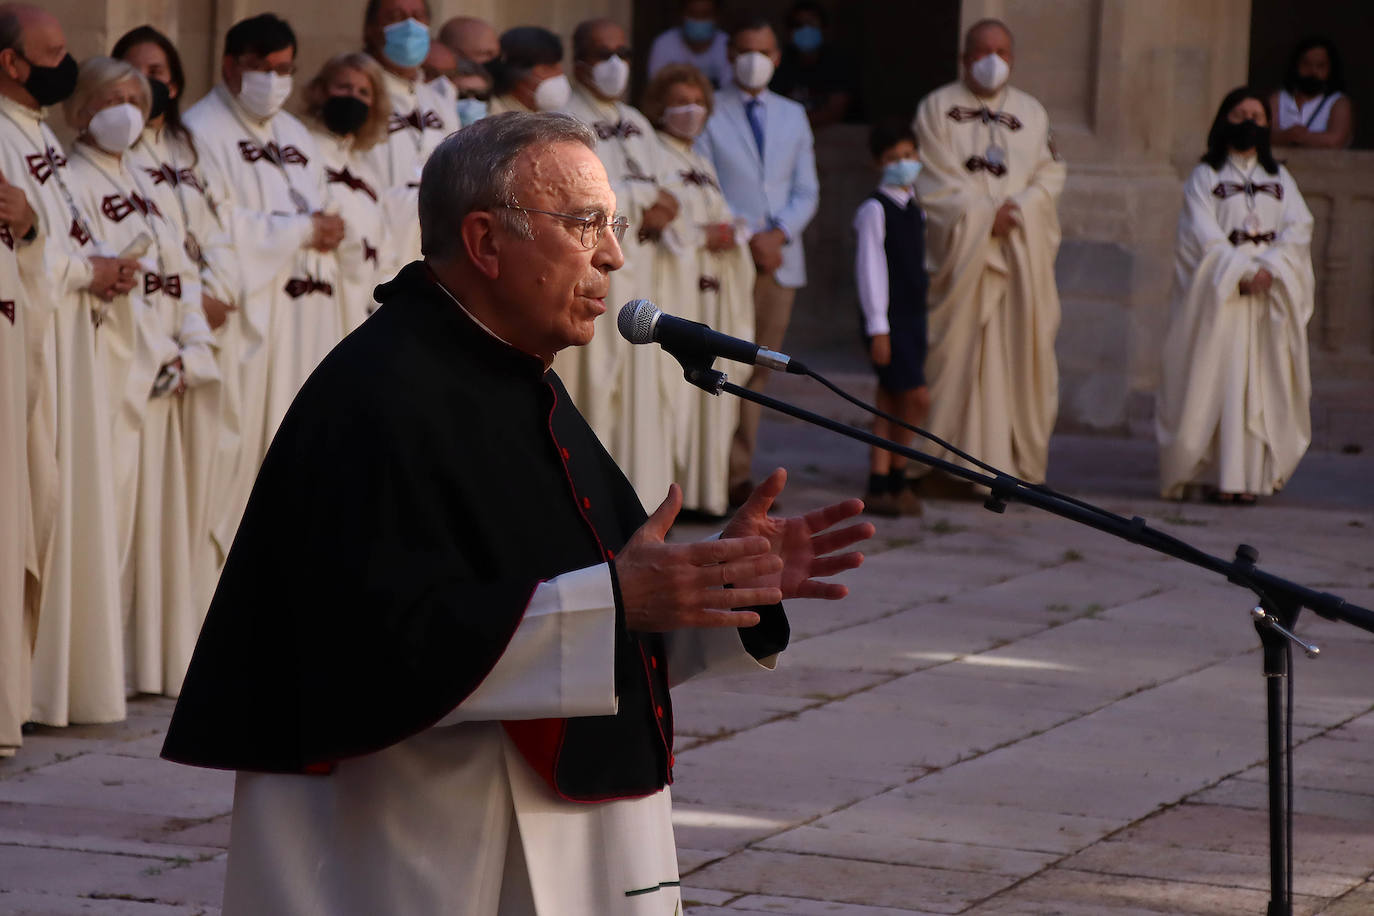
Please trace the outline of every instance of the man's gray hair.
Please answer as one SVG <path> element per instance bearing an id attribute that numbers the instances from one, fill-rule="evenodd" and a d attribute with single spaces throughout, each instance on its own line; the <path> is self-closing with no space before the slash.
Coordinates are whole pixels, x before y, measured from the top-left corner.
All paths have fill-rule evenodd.
<path id="1" fill-rule="evenodd" d="M 449 135 L 433 152 L 423 168 L 418 195 L 422 255 L 442 260 L 453 258 L 461 251 L 460 225 L 468 213 L 489 210 L 511 231 L 524 238 L 534 238 L 528 215 L 501 206 L 519 204 L 515 182 L 515 162 L 527 148 L 558 143 L 580 143 L 595 152 L 596 138 L 589 127 L 567 114 L 508 112 L 487 117 Z"/>

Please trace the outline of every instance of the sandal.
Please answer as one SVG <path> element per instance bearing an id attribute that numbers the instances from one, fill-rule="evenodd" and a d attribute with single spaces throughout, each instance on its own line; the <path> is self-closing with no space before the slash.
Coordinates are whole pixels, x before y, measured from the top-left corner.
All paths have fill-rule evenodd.
<path id="1" fill-rule="evenodd" d="M 1234 494 L 1233 499 L 1234 504 L 1242 506 L 1253 506 L 1257 505 L 1258 499 L 1256 494 L 1252 493 L 1242 493 L 1238 494 Z"/>

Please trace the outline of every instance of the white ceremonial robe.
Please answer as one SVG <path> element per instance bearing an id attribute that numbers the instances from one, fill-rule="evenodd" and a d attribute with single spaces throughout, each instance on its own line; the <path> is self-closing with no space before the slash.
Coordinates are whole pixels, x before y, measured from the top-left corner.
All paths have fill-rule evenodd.
<path id="1" fill-rule="evenodd" d="M 460 126 L 455 106 L 435 87 L 420 81 L 410 82 L 387 70 L 379 61 L 392 108 L 387 137 L 360 156 L 380 182 L 385 192 L 388 217 L 388 231 L 400 265 L 421 258 L 418 214 L 418 188 L 423 165 L 441 141 Z"/>
<path id="2" fill-rule="evenodd" d="M 657 245 L 652 241 L 641 243 L 637 235 L 644 213 L 657 199 L 664 152 L 653 128 L 639 111 L 621 102 L 604 102 L 576 84 L 566 111 L 598 133 L 597 155 L 605 166 L 619 211 L 630 223 L 622 244 L 625 266 L 611 274 L 606 314 L 588 346 L 564 348 L 555 358 L 554 366 L 578 408 L 647 506 L 657 506 L 674 480 L 672 424 L 668 414 L 677 398 L 676 384 L 671 391 L 666 383 L 676 363 L 657 346 L 633 346 L 621 337 L 614 326 L 619 309 L 629 300 L 653 297 Z"/>
<path id="3" fill-rule="evenodd" d="M 208 605 L 216 583 L 221 556 L 211 536 L 211 522 L 223 511 L 226 486 L 216 483 L 230 480 L 239 447 L 238 354 L 228 352 L 223 344 L 237 339 L 231 327 L 241 319 L 232 311 L 218 330 L 211 332 L 218 371 L 218 382 L 208 380 L 188 390 L 179 399 L 185 452 L 187 517 L 194 605 L 203 611 Z M 198 267 L 203 291 L 235 307 L 243 284 L 239 274 L 239 261 L 220 215 L 223 195 L 211 185 L 192 149 L 164 129 L 148 127 L 126 156 L 150 180 L 164 216 L 176 227 L 175 236 L 184 239 L 186 251 Z"/>
<path id="4" fill-rule="evenodd" d="M 325 175 L 314 142 L 305 126 L 284 111 L 263 123 L 247 113 L 221 83 L 186 113 L 185 122 L 195 136 L 203 171 L 222 196 L 221 216 L 240 261 L 241 288 L 235 299 L 240 308 L 220 343 L 226 354 L 235 354 L 239 367 L 238 389 L 239 448 L 232 475 L 222 484 L 228 495 L 211 528 L 221 564 L 227 552 L 268 445 L 298 388 L 319 361 L 340 338 L 339 313 L 332 289 L 337 281 L 337 258 L 308 249 L 314 226 L 309 214 L 321 210 Z"/>
<path id="5" fill-rule="evenodd" d="M 1029 481 L 1043 483 L 1058 405 L 1058 374 L 1054 348 L 1061 311 L 1053 268 L 1061 236 L 1056 206 L 1067 174 L 1054 149 L 1046 111 L 1034 98 L 1009 86 L 985 104 L 960 82 L 933 91 L 921 102 L 914 124 L 924 165 L 915 188 L 927 218 L 928 316 L 929 350 L 925 368 L 932 399 L 928 429 L 972 455 Z M 1005 239 L 990 234 L 997 210 L 1008 200 L 1019 205 L 1016 225 Z M 986 163 L 990 144 L 1001 150 L 1003 163 Z M 937 451 L 946 460 L 960 460 Z"/>
<path id="6" fill-rule="evenodd" d="M 20 258 L 31 277 L 42 272 L 43 241 L 40 237 L 29 242 L 15 239 L 6 226 L 0 234 L 4 247 L 0 249 L 0 518 L 5 520 L 0 526 L 0 757 L 12 756 L 22 742 L 21 727 L 28 718 L 31 704 L 31 666 L 38 609 L 40 572 L 29 469 L 28 421 L 30 406 L 28 383 L 30 346 L 28 332 L 32 299 L 20 275 Z M 34 318 L 44 321 L 48 316 L 37 310 Z"/>
<path id="7" fill-rule="evenodd" d="M 327 776 L 238 773 L 224 904 L 224 916 L 271 913 L 283 916 L 371 916 L 380 912 L 412 916 L 657 916 L 682 912 L 668 788 L 645 798 L 598 803 L 577 803 L 558 799 L 507 738 L 499 720 L 610 714 L 614 712 L 614 603 L 608 568 L 603 565 L 561 575 L 539 586 L 501 660 L 473 694 L 434 727 L 383 751 L 343 761 Z M 677 684 L 699 673 L 730 674 L 774 667 L 776 656 L 757 662 L 744 651 L 735 629 L 674 632 L 669 637 L 669 668 Z"/>
<path id="8" fill-rule="evenodd" d="M 125 715 L 119 596 L 119 549 L 109 416 L 105 391 L 106 334 L 95 326 L 99 314 L 113 324 L 130 322 L 128 296 L 103 304 L 84 291 L 93 277 L 88 258 L 97 254 L 95 242 L 68 202 L 70 167 L 60 144 L 37 111 L 0 96 L 0 170 L 10 183 L 22 188 L 35 211 L 44 237 L 42 270 L 34 276 L 21 260 L 24 281 L 36 304 L 43 337 L 37 340 L 31 327 L 30 402 L 30 472 L 37 487 L 50 489 L 50 512 L 34 510 L 40 546 L 41 592 L 33 656 L 31 720 L 52 726 L 120 721 Z M 55 472 L 47 484 L 33 475 L 47 463 Z"/>
<path id="9" fill-rule="evenodd" d="M 339 279 L 336 296 L 340 309 L 341 333 L 346 335 L 358 327 L 377 306 L 372 294 L 376 286 L 391 278 L 403 264 L 399 262 L 397 238 L 387 220 L 384 186 L 363 154 L 352 148 L 352 138 L 335 135 L 321 124 L 310 123 L 326 174 L 325 208 L 341 216 L 347 225 L 347 232 L 338 249 Z M 407 242 L 403 250 L 409 260 L 411 253 Z"/>
<path id="10" fill-rule="evenodd" d="M 1314 279 L 1310 250 L 1313 219 L 1290 173 L 1282 165 L 1274 176 L 1257 167 L 1255 157 L 1232 156 L 1219 172 L 1204 163 L 1197 166 L 1187 181 L 1178 229 L 1174 282 L 1156 413 L 1162 496 L 1179 499 L 1189 483 L 1215 486 L 1222 492 L 1264 495 L 1279 491 L 1290 477 L 1311 441 L 1309 359 L 1306 327 L 1314 308 Z M 1238 285 L 1262 268 L 1274 276 L 1268 293 L 1241 295 Z M 1249 180 L 1257 189 L 1252 195 L 1244 189 Z"/>
<path id="11" fill-rule="evenodd" d="M 73 190 L 80 210 L 96 238 L 107 250 L 122 251 L 139 236 L 147 236 L 152 244 L 140 261 L 144 271 L 128 296 L 135 315 L 132 340 L 110 350 L 130 354 L 108 365 L 116 479 L 123 550 L 121 560 L 124 624 L 126 684 L 129 692 L 178 695 L 205 610 L 196 603 L 191 552 L 189 489 L 181 397 L 173 391 L 153 392 L 161 372 L 179 358 L 188 390 L 219 383 L 212 336 L 202 312 L 199 267 L 188 254 L 174 199 L 166 190 L 160 191 L 132 160 L 113 156 L 82 142 L 72 154 Z"/>
<path id="12" fill-rule="evenodd" d="M 749 340 L 754 328 L 753 286 L 756 272 L 747 244 L 747 235 L 736 231 L 737 247 L 717 254 L 706 248 L 706 228 L 720 223 L 735 225 L 735 219 L 721 192 L 712 163 L 680 139 L 660 131 L 659 136 L 663 149 L 661 187 L 678 197 L 681 207 L 678 217 L 666 229 L 657 253 L 654 300 L 678 317 L 701 322 L 727 335 Z M 669 416 L 673 424 L 675 478 L 683 488 L 683 507 L 721 516 L 728 511 L 728 478 L 730 446 L 739 418 L 739 399 L 711 395 L 688 384 L 676 360 L 664 360 L 665 390 L 674 397 Z"/>

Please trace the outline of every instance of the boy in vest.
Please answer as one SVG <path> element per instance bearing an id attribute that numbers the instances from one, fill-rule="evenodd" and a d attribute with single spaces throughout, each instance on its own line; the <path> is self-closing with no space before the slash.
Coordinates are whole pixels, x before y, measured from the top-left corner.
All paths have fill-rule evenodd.
<path id="1" fill-rule="evenodd" d="M 924 262 L 924 218 L 912 188 L 920 168 L 915 135 L 908 126 L 894 119 L 876 124 L 870 132 L 870 151 L 881 176 L 879 187 L 858 207 L 852 224 L 857 234 L 856 275 L 865 339 L 878 380 L 877 407 L 913 426 L 924 422 L 931 401 L 924 374 L 927 345 L 926 324 L 927 277 Z M 870 472 L 864 501 L 869 512 L 881 516 L 920 515 L 921 503 L 905 482 L 906 459 L 874 447 L 870 454 Z M 875 434 L 905 445 L 912 441 L 913 433 L 879 417 L 874 423 Z"/>

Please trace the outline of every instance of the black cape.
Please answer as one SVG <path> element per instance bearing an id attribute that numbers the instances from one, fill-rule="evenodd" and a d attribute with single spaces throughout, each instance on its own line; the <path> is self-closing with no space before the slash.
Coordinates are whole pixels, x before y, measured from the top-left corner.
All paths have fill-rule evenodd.
<path id="1" fill-rule="evenodd" d="M 192 765 L 281 773 L 325 772 L 340 759 L 381 750 L 431 726 L 469 696 L 499 660 L 538 582 L 610 560 L 647 517 L 632 488 L 568 398 L 560 381 L 542 362 L 499 342 L 467 318 L 418 261 L 375 292 L 383 306 L 326 358 L 303 386 L 266 455 L 205 621 L 163 748 L 165 758 Z M 671 780 L 672 724 L 663 636 L 626 631 L 617 588 L 616 715 L 503 723 L 524 756 L 562 797 L 588 801 L 651 794 Z M 756 658 L 780 651 L 788 641 L 787 620 L 777 605 L 740 638 Z"/>

